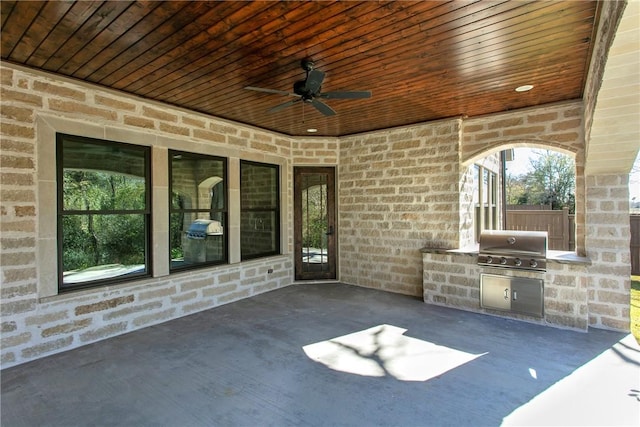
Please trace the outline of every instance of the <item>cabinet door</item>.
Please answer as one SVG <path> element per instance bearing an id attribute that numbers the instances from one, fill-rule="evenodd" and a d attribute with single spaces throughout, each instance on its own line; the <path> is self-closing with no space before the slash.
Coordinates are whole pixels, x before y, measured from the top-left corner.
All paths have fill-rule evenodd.
<path id="1" fill-rule="evenodd" d="M 543 280 L 530 278 L 512 278 L 511 285 L 511 310 L 514 311 L 541 317 L 543 316 Z"/>
<path id="2" fill-rule="evenodd" d="M 485 274 L 481 274 L 480 281 L 480 289 L 481 307 L 486 308 L 507 311 L 511 309 L 511 278 L 509 277 Z"/>

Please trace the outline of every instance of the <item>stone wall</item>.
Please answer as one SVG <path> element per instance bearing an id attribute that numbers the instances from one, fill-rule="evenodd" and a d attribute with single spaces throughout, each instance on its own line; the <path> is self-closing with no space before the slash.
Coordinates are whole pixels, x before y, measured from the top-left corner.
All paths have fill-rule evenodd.
<path id="1" fill-rule="evenodd" d="M 589 269 L 589 321 L 591 325 L 598 327 L 623 330 L 629 330 L 631 257 L 630 250 L 629 193 L 629 175 L 609 175 L 587 176 L 586 183 L 587 205 L 587 230 L 586 237 L 587 255 L 594 263 Z"/>
<path id="2" fill-rule="evenodd" d="M 338 174 L 340 280 L 347 283 L 417 296 L 422 295 L 422 267 L 419 249 L 426 244 L 455 247 L 459 240 L 459 204 L 458 187 L 460 179 L 458 165 L 459 153 L 458 148 L 460 120 L 454 119 L 400 129 L 348 137 L 340 141 L 340 154 Z"/>
<path id="3" fill-rule="evenodd" d="M 230 302 L 291 284 L 293 279 L 292 241 L 292 139 L 125 95 L 3 63 L 0 69 L 1 95 L 1 236 L 0 241 L 1 267 L 1 362 L 3 368 Z M 122 284 L 59 294 L 57 284 L 56 195 L 55 132 L 143 145 L 152 146 L 153 218 L 152 243 L 153 277 Z M 226 157 L 229 163 L 229 210 L 237 213 L 229 218 L 230 264 L 168 275 L 168 153 L 169 149 Z M 282 255 L 240 263 L 239 182 L 239 163 L 241 159 L 277 164 L 281 170 L 281 213 L 284 219 L 281 235 Z M 300 162 L 308 152 L 301 152 L 297 157 Z M 318 138 L 318 143 L 327 144 L 332 141 Z"/>

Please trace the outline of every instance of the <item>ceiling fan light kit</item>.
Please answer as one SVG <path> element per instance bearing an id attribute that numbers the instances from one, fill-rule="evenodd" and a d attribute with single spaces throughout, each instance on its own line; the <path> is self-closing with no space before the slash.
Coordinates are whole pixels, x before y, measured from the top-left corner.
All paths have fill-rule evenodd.
<path id="1" fill-rule="evenodd" d="M 315 63 L 309 59 L 305 59 L 301 61 L 301 66 L 306 73 L 305 80 L 296 81 L 293 86 L 293 92 L 289 92 L 278 90 L 250 86 L 246 86 L 245 89 L 267 93 L 283 95 L 296 97 L 296 99 L 272 107 L 269 112 L 278 112 L 300 101 L 311 104 L 317 110 L 325 116 L 333 116 L 337 112 L 319 99 L 365 99 L 371 97 L 371 91 L 343 91 L 321 92 L 323 82 L 325 77 L 325 73 L 319 70 L 315 69 Z"/>

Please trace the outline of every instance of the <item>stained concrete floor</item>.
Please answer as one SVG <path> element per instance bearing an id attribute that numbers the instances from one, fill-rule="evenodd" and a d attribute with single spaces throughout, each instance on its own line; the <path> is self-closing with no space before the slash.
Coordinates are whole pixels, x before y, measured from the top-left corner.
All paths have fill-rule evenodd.
<path id="1" fill-rule="evenodd" d="M 1 426 L 428 426 L 563 425 L 640 425 L 640 349 L 631 335 L 599 330 L 580 333 L 428 305 L 416 298 L 339 284 L 296 285 L 1 371 Z"/>

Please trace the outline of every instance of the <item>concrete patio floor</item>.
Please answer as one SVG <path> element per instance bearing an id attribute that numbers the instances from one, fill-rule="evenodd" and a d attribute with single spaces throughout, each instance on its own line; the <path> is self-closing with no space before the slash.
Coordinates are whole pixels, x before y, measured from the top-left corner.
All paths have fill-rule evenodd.
<path id="1" fill-rule="evenodd" d="M 579 425 L 640 425 L 640 349 L 631 335 L 599 330 L 580 333 L 428 305 L 416 298 L 340 284 L 303 284 L 278 290 L 1 371 L 1 426 L 412 426 Z"/>

